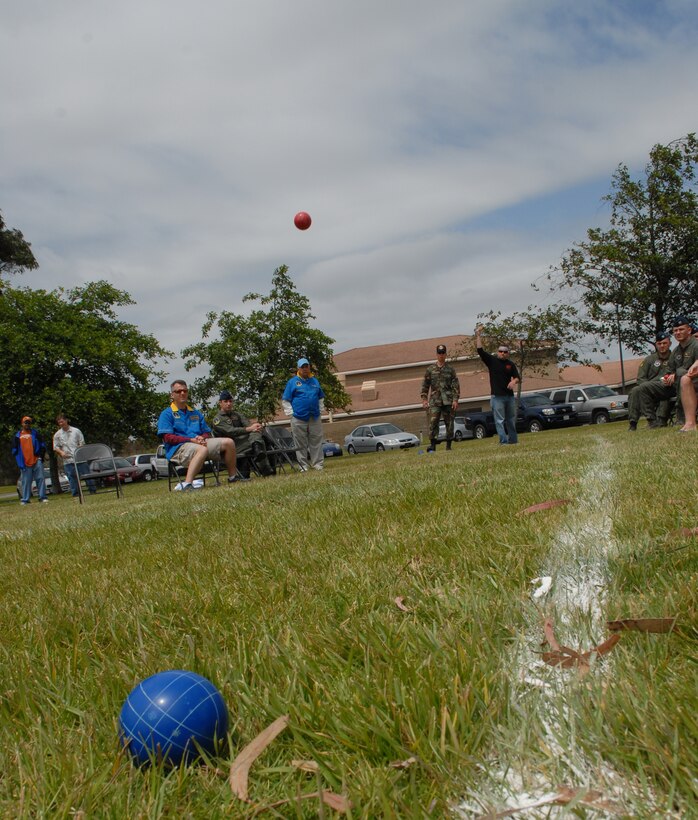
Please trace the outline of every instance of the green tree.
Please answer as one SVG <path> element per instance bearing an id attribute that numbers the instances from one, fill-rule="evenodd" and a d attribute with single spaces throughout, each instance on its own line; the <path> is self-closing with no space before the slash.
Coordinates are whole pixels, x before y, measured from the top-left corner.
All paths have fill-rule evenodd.
<path id="1" fill-rule="evenodd" d="M 517 366 L 521 377 L 519 392 L 520 394 L 526 372 L 546 374 L 553 360 L 559 368 L 573 363 L 596 366 L 582 355 L 583 344 L 579 343 L 584 327 L 574 306 L 560 303 L 543 308 L 529 305 L 526 311 L 515 312 L 509 316 L 503 316 L 498 310 L 478 314 L 478 321 L 482 326 L 482 334 L 493 348 L 505 342 L 510 349 L 510 356 Z"/>
<path id="2" fill-rule="evenodd" d="M 29 243 L 24 238 L 20 230 L 7 228 L 0 211 L 0 275 L 20 273 L 24 270 L 32 270 L 37 268 L 38 264 L 34 256 Z"/>
<path id="3" fill-rule="evenodd" d="M 101 441 L 118 448 L 129 437 L 151 437 L 157 414 L 167 399 L 155 389 L 165 376 L 154 363 L 172 354 L 162 348 L 152 335 L 142 333 L 137 327 L 118 319 L 115 308 L 133 304 L 129 294 L 104 281 L 96 281 L 79 288 L 51 291 L 6 287 L 0 301 L 0 355 L 4 364 L 0 374 L 0 392 L 5 410 L 4 423 L 6 435 L 17 430 L 22 414 L 31 413 L 49 441 L 57 412 L 65 412 L 84 433 L 88 441 Z"/>
<path id="4" fill-rule="evenodd" d="M 603 199 L 611 204 L 610 228 L 589 228 L 586 240 L 576 244 L 547 275 L 553 289 L 571 292 L 584 311 L 588 329 L 601 344 L 619 339 L 637 354 L 645 352 L 648 340 L 669 326 L 675 313 L 693 313 L 698 302 L 698 200 L 696 188 L 696 167 L 698 160 L 698 143 L 694 133 L 667 145 L 658 144 L 653 147 L 642 178 L 634 181 L 626 165 L 620 165 L 612 177 L 612 191 Z"/>
<path id="5" fill-rule="evenodd" d="M 297 359 L 301 356 L 307 357 L 326 394 L 325 406 L 329 410 L 349 407 L 350 399 L 336 376 L 331 345 L 334 341 L 319 330 L 310 327 L 310 321 L 315 318 L 311 313 L 309 300 L 297 291 L 285 265 L 274 270 L 271 290 L 267 296 L 249 292 L 242 302 L 259 302 L 262 306 L 251 311 L 248 316 L 234 314 L 228 311 L 210 312 L 202 329 L 202 341 L 182 351 L 187 371 L 201 364 L 208 364 L 209 374 L 195 380 L 193 388 L 200 399 L 207 407 L 222 388 L 231 389 L 242 409 L 264 422 L 275 416 L 286 381 L 295 372 Z M 208 340 L 215 328 L 218 338 Z"/>

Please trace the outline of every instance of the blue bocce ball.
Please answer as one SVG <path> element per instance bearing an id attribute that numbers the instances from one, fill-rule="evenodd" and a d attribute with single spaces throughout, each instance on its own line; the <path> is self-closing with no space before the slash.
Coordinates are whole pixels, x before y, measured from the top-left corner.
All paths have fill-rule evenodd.
<path id="1" fill-rule="evenodd" d="M 215 756 L 226 736 L 228 728 L 228 712 L 221 693 L 209 680 L 193 672 L 181 670 L 171 670 L 158 673 L 142 681 L 131 691 L 123 705 L 120 715 L 120 737 L 122 743 L 138 764 L 162 760 L 173 766 L 191 762 L 200 756 L 199 749 Z"/>

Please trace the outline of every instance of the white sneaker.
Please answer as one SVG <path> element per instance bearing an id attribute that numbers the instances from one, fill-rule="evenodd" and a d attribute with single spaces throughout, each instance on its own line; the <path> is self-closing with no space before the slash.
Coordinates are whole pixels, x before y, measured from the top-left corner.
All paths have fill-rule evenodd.
<path id="1" fill-rule="evenodd" d="M 185 482 L 179 482 L 173 489 L 173 491 L 186 491 L 191 489 L 192 485 Z"/>
<path id="2" fill-rule="evenodd" d="M 200 489 L 204 487 L 204 481 L 201 479 L 195 479 L 192 483 L 193 490 L 194 489 Z"/>

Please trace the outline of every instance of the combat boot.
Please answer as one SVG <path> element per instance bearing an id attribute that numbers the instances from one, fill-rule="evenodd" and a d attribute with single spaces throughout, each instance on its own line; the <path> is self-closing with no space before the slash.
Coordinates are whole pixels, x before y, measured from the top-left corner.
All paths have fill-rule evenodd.
<path id="1" fill-rule="evenodd" d="M 427 447 L 427 452 L 435 452 L 437 443 L 435 439 L 431 439 L 430 445 L 431 446 Z"/>
<path id="2" fill-rule="evenodd" d="M 636 431 L 637 429 L 637 422 L 635 421 L 630 421 L 629 424 L 628 431 Z"/>

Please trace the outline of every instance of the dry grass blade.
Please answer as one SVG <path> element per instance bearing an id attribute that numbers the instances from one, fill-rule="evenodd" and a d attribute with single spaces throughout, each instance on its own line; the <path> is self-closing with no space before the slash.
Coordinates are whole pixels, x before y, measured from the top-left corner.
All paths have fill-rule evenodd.
<path id="1" fill-rule="evenodd" d="M 617 634 L 614 634 L 601 644 L 594 648 L 594 649 L 584 653 L 583 656 L 588 659 L 592 654 L 602 656 L 609 653 L 613 647 L 621 640 L 621 635 Z"/>
<path id="2" fill-rule="evenodd" d="M 698 536 L 698 527 L 690 528 L 683 527 L 679 529 L 672 532 L 671 535 L 674 537 L 678 537 L 689 538 Z"/>
<path id="3" fill-rule="evenodd" d="M 346 796 L 323 790 L 295 796 L 296 797 L 283 799 L 259 808 L 254 811 L 251 817 L 256 817 L 265 812 L 273 810 L 292 803 L 297 803 L 303 800 L 317 799 L 321 799 L 323 803 L 339 813 L 347 813 L 352 807 L 352 803 Z"/>
<path id="4" fill-rule="evenodd" d="M 252 764 L 258 757 L 288 725 L 289 719 L 287 715 L 283 715 L 273 722 L 250 743 L 244 749 L 235 759 L 231 765 L 229 777 L 230 786 L 234 794 L 243 801 L 248 801 L 248 775 Z"/>
<path id="5" fill-rule="evenodd" d="M 546 510 L 560 506 L 566 505 L 570 503 L 570 499 L 556 499 L 536 504 L 524 509 L 520 512 L 520 515 L 526 515 L 537 512 Z"/>
<path id="6" fill-rule="evenodd" d="M 676 617 L 666 617 L 662 618 L 630 618 L 611 621 L 606 622 L 609 630 L 615 632 L 625 630 L 645 632 L 663 634 L 672 632 L 676 622 Z"/>
<path id="7" fill-rule="evenodd" d="M 406 612 L 410 612 L 409 608 L 405 606 L 404 601 L 404 596 L 399 596 L 394 599 L 394 602 L 398 608 L 402 611 Z"/>

